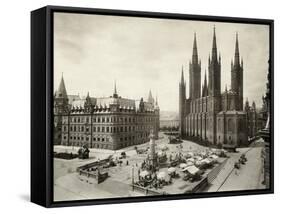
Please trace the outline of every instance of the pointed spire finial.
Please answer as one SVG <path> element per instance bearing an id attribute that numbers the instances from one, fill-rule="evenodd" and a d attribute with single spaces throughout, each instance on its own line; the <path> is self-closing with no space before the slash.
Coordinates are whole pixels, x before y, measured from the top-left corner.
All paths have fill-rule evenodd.
<path id="1" fill-rule="evenodd" d="M 254 100 L 252 103 L 252 108 L 256 109 L 256 105 Z"/>
<path id="2" fill-rule="evenodd" d="M 239 65 L 239 45 L 238 36 L 238 32 L 236 32 L 236 36 L 235 47 L 235 54 L 234 65 L 237 65 L 235 66 Z"/>
<path id="3" fill-rule="evenodd" d="M 239 54 L 239 45 L 238 36 L 238 32 L 236 32 L 236 38 L 235 51 L 236 54 Z"/>
<path id="4" fill-rule="evenodd" d="M 213 37 L 212 52 L 212 60 L 217 60 L 217 51 L 216 36 L 216 29 L 214 24 L 213 33 Z"/>
<path id="5" fill-rule="evenodd" d="M 156 106 L 158 106 L 158 96 L 156 94 Z"/>
<path id="6" fill-rule="evenodd" d="M 198 58 L 197 43 L 196 37 L 196 33 L 195 31 L 194 36 L 193 48 L 192 59 L 192 63 L 197 64 L 198 64 Z"/>
<path id="7" fill-rule="evenodd" d="M 153 104 L 154 102 L 154 101 L 151 90 L 150 88 L 148 98 L 148 102 Z"/>
<path id="8" fill-rule="evenodd" d="M 60 83 L 58 89 L 56 93 L 56 96 L 60 98 L 66 98 L 66 99 L 68 98 L 66 89 L 64 80 L 63 76 L 63 72 L 62 75 Z"/>
<path id="9" fill-rule="evenodd" d="M 116 84 L 116 80 L 114 80 L 114 92 L 113 97 L 116 98 L 118 97 L 117 89 Z"/>
<path id="10" fill-rule="evenodd" d="M 182 66 L 181 79 L 181 83 L 184 84 L 184 69 L 182 64 Z"/>

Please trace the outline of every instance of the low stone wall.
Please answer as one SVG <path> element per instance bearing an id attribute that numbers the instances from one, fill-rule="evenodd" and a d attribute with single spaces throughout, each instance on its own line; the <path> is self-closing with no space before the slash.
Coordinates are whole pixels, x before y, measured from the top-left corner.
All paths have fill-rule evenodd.
<path id="1" fill-rule="evenodd" d="M 85 181 L 89 183 L 93 183 L 98 184 L 104 181 L 108 176 L 108 172 L 101 173 L 96 171 L 94 172 L 89 172 L 85 170 L 80 170 L 79 172 L 79 176 L 80 180 L 81 180 Z"/>
<path id="2" fill-rule="evenodd" d="M 109 161 L 108 159 L 102 159 L 104 160 L 97 161 L 87 164 L 81 166 L 76 168 L 76 170 L 78 173 L 79 179 L 85 181 L 89 183 L 93 183 L 98 184 L 104 181 L 108 176 L 108 172 L 104 172 L 97 170 L 93 171 L 89 170 L 94 167 L 99 167 L 103 165 Z"/>

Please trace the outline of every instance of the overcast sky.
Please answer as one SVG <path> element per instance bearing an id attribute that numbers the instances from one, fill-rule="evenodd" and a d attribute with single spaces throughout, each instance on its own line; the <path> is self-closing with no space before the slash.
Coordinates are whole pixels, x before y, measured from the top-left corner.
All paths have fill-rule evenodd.
<path id="1" fill-rule="evenodd" d="M 196 31 L 199 58 L 202 62 L 202 82 L 208 60 L 208 56 L 211 51 L 212 43 L 213 26 L 216 25 L 217 45 L 222 58 L 222 91 L 226 83 L 230 89 L 230 66 L 231 60 L 234 56 L 235 40 L 235 33 L 238 32 L 240 53 L 244 62 L 244 100 L 247 96 L 251 104 L 254 99 L 259 108 L 262 103 L 261 97 L 264 93 L 268 66 L 269 46 L 269 27 L 264 25 L 224 23 L 178 20 L 124 17 L 62 13 L 55 13 L 54 26 L 54 86 L 56 91 L 63 73 L 68 94 L 75 94 L 86 95 L 89 90 L 91 96 L 97 97 L 113 95 L 114 80 L 116 79 L 118 94 L 123 97 L 135 99 L 142 97 L 147 99 L 150 88 L 154 96 L 158 96 L 159 105 L 161 110 L 178 111 L 178 100 L 179 82 L 182 64 L 184 66 L 187 85 L 187 96 L 188 94 L 188 64 L 192 54 L 193 36 Z"/>

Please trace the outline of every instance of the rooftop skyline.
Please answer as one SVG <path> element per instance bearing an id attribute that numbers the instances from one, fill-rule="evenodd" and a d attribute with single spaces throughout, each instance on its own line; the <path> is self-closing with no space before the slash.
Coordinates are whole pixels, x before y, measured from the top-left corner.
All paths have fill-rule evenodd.
<path id="1" fill-rule="evenodd" d="M 57 90 L 63 72 L 67 94 L 79 94 L 85 97 L 89 91 L 92 97 L 107 97 L 113 94 L 116 80 L 117 94 L 125 98 L 138 99 L 142 97 L 147 100 L 150 89 L 154 98 L 157 94 L 159 106 L 163 110 L 178 111 L 178 84 L 180 80 L 181 70 L 183 65 L 187 89 L 186 94 L 189 94 L 188 87 L 189 82 L 188 65 L 192 54 L 194 33 L 196 32 L 198 55 L 202 63 L 201 76 L 201 83 L 203 83 L 209 55 L 211 51 L 213 29 L 214 23 L 216 27 L 217 47 L 222 59 L 222 84 L 221 91 L 224 91 L 225 85 L 230 89 L 230 73 L 231 61 L 234 57 L 235 41 L 236 34 L 238 31 L 240 55 L 244 62 L 244 103 L 247 97 L 250 103 L 254 100 L 259 108 L 262 103 L 261 98 L 265 91 L 266 78 L 268 67 L 269 43 L 269 30 L 267 26 L 260 25 L 225 23 L 179 20 L 171 20 L 144 18 L 118 17 L 59 13 L 55 13 L 54 26 L 54 90 Z"/>

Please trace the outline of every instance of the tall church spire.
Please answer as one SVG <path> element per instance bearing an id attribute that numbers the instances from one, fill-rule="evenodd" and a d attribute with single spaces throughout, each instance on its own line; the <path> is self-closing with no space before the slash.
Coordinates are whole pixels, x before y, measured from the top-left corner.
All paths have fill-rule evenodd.
<path id="1" fill-rule="evenodd" d="M 213 33 L 213 37 L 212 52 L 212 60 L 218 61 L 217 60 L 217 49 L 216 36 L 216 32 L 215 27 L 214 25 Z"/>
<path id="2" fill-rule="evenodd" d="M 181 79 L 181 84 L 184 84 L 184 73 L 183 64 L 182 66 Z"/>
<path id="3" fill-rule="evenodd" d="M 240 58 L 239 53 L 239 46 L 238 37 L 238 33 L 236 33 L 236 37 L 235 48 L 235 53 L 234 66 L 236 66 L 240 64 L 239 61 L 240 61 L 239 58 Z"/>
<path id="4" fill-rule="evenodd" d="M 197 44 L 196 37 L 196 33 L 194 33 L 194 39 L 193 46 L 192 61 L 193 64 L 198 64 L 198 55 Z"/>
<path id="5" fill-rule="evenodd" d="M 201 97 L 201 61 L 200 63 L 198 58 L 197 42 L 196 33 L 194 33 L 193 48 L 191 63 L 189 65 L 189 81 L 190 79 L 189 90 L 190 98 L 193 99 L 195 99 Z"/>
<path id="6" fill-rule="evenodd" d="M 214 25 L 213 31 L 213 35 L 212 52 L 211 59 L 209 62 L 209 75 L 208 82 L 208 95 L 213 96 L 219 96 L 221 93 L 221 64 L 220 59 L 218 60 L 217 42 L 216 39 L 216 30 Z"/>
<path id="7" fill-rule="evenodd" d="M 235 106 L 236 110 L 242 110 L 243 108 L 243 68 L 240 63 L 239 43 L 238 38 L 238 34 L 236 31 L 235 40 L 235 46 L 234 61 L 232 65 L 231 63 L 231 90 L 237 94 L 237 96 L 235 100 Z"/>
<path id="8" fill-rule="evenodd" d="M 180 136 L 183 136 L 184 125 L 184 121 L 183 119 L 185 115 L 185 111 L 186 93 L 186 85 L 184 79 L 184 74 L 183 67 L 182 65 L 181 74 L 181 79 L 179 85 L 179 119 L 179 130 Z"/>

